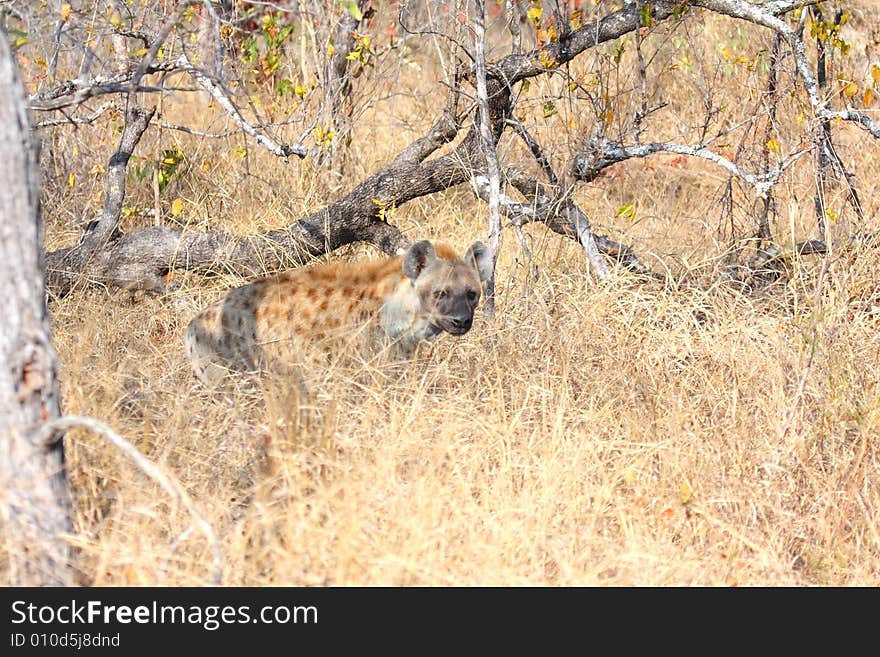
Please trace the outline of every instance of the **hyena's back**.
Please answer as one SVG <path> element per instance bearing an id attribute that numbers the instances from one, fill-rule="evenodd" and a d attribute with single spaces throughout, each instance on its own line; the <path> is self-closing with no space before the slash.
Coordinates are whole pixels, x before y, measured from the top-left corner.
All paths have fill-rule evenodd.
<path id="1" fill-rule="evenodd" d="M 376 319 L 385 297 L 406 279 L 401 270 L 401 258 L 393 258 L 374 262 L 360 263 L 331 263 L 285 273 L 231 290 L 215 303 L 205 308 L 190 323 L 185 336 L 185 349 L 196 373 L 205 383 L 215 384 L 231 370 L 254 371 L 280 364 L 297 362 L 314 350 L 314 345 L 352 341 L 369 328 L 371 321 Z"/>

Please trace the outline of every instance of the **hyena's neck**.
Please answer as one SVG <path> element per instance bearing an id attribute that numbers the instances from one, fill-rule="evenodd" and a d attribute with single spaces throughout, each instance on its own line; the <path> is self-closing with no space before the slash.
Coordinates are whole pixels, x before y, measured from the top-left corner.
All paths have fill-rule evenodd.
<path id="1" fill-rule="evenodd" d="M 418 294 L 412 283 L 408 278 L 401 279 L 385 298 L 380 313 L 380 322 L 384 333 L 407 353 L 413 351 L 418 343 L 424 340 L 431 340 L 439 334 L 439 330 L 431 325 L 427 316 L 422 310 Z"/>

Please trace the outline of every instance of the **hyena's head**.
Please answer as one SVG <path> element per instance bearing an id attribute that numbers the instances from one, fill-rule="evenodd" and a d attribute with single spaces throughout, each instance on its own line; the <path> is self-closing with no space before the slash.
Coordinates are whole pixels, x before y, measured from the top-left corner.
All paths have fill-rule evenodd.
<path id="1" fill-rule="evenodd" d="M 471 328 L 475 309 L 480 299 L 482 286 L 491 278 L 493 267 L 492 256 L 488 247 L 479 241 L 470 246 L 461 259 L 449 246 L 438 244 L 436 248 L 427 240 L 414 243 L 405 254 L 403 260 L 403 272 L 412 282 L 418 297 L 421 315 L 428 323 L 426 337 L 430 338 L 444 331 L 454 335 L 462 335 Z"/>

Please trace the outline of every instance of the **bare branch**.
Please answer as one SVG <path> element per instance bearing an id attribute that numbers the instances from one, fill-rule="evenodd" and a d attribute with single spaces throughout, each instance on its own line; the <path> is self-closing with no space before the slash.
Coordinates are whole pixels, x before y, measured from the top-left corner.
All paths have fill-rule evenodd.
<path id="1" fill-rule="evenodd" d="M 141 59 L 131 78 L 131 87 L 137 88 L 143 76 L 148 72 L 165 40 L 182 17 L 184 12 L 190 5 L 195 4 L 195 0 L 184 0 L 179 3 L 176 11 L 166 20 L 153 40 L 147 52 Z"/>
<path id="2" fill-rule="evenodd" d="M 527 199 L 531 199 L 530 203 L 513 206 L 502 202 L 502 208 L 514 223 L 542 222 L 558 234 L 578 241 L 584 249 L 587 260 L 599 280 L 604 280 L 610 276 L 605 263 L 597 254 L 601 254 L 621 264 L 629 270 L 639 274 L 659 278 L 641 263 L 633 250 L 606 237 L 594 234 L 585 215 L 569 197 L 562 201 L 554 200 L 549 189 L 533 178 L 514 168 L 508 168 L 505 172 L 505 180 L 514 187 Z M 512 213 L 507 214 L 508 207 Z M 502 196 L 502 200 L 508 197 Z"/>
<path id="3" fill-rule="evenodd" d="M 165 90 L 160 87 L 135 87 L 131 82 L 135 70 L 128 70 L 108 77 L 104 76 L 98 76 L 88 79 L 76 79 L 67 81 L 56 87 L 33 95 L 28 100 L 28 105 L 31 110 L 40 111 L 51 111 L 74 105 L 78 105 L 92 97 L 109 94 L 128 93 L 132 91 L 147 92 L 160 92 Z M 169 73 L 180 70 L 178 62 L 160 62 L 150 65 L 146 73 Z"/>
<path id="4" fill-rule="evenodd" d="M 826 109 L 820 112 L 820 118 L 831 120 L 837 119 L 854 122 L 867 131 L 875 138 L 880 139 L 880 124 L 876 123 L 866 114 L 857 110 L 851 109 L 836 111 Z"/>
<path id="5" fill-rule="evenodd" d="M 115 103 L 107 102 L 102 104 L 91 114 L 81 117 L 70 117 L 65 114 L 63 118 L 49 119 L 40 122 L 34 125 L 35 130 L 53 126 L 64 125 L 70 124 L 75 125 L 91 124 L 109 109 L 115 107 Z"/>
<path id="6" fill-rule="evenodd" d="M 453 140 L 462 126 L 458 118 L 458 104 L 460 96 L 459 76 L 456 72 L 454 83 L 449 93 L 445 110 L 426 135 L 416 140 L 402 151 L 394 160 L 394 164 L 412 163 L 417 165 L 443 145 Z"/>
<path id="7" fill-rule="evenodd" d="M 115 233 L 122 212 L 126 185 L 126 169 L 132 154 L 154 114 L 154 109 L 147 109 L 131 103 L 126 114 L 123 132 L 117 149 L 110 160 L 107 172 L 107 186 L 104 204 L 97 224 L 91 232 L 84 246 L 88 248 L 100 248 Z"/>
<path id="8" fill-rule="evenodd" d="M 208 138 L 225 138 L 230 136 L 239 132 L 238 130 L 229 130 L 218 133 L 213 133 L 195 130 L 181 125 L 168 123 L 164 121 L 159 121 L 158 124 L 163 128 L 183 132 L 191 135 Z"/>
<path id="9" fill-rule="evenodd" d="M 559 184 L 558 177 L 538 144 L 527 131 L 520 121 L 513 117 L 506 118 L 506 123 L 513 127 L 518 136 L 522 139 L 541 168 L 550 183 L 555 186 Z"/>
<path id="10" fill-rule="evenodd" d="M 494 270 L 500 248 L 501 229 L 500 216 L 500 169 L 497 155 L 495 138 L 492 130 L 486 77 L 485 42 L 485 0 L 474 0 L 474 35 L 475 69 L 478 106 L 477 125 L 479 136 L 480 149 L 485 160 L 488 180 L 488 245 L 492 255 L 492 265 L 493 273 L 486 282 L 484 313 L 489 319 L 494 318 L 495 310 L 495 281 Z"/>
<path id="11" fill-rule="evenodd" d="M 218 538 L 211 525 L 199 511 L 191 498 L 182 485 L 170 474 L 165 472 L 140 452 L 137 448 L 107 425 L 92 418 L 81 416 L 63 416 L 43 425 L 35 438 L 40 444 L 51 445 L 58 441 L 66 430 L 81 427 L 94 432 L 106 439 L 128 456 L 142 472 L 155 481 L 176 501 L 182 505 L 205 536 L 213 552 L 213 584 L 220 585 L 222 581 L 222 552 Z"/>
<path id="12" fill-rule="evenodd" d="M 590 139 L 584 153 L 575 156 L 571 168 L 573 176 L 578 180 L 590 182 L 596 179 L 604 169 L 616 163 L 632 158 L 642 158 L 661 152 L 666 152 L 702 158 L 717 164 L 753 187 L 759 198 L 764 198 L 775 185 L 782 173 L 810 149 L 799 150 L 765 174 L 757 175 L 744 172 L 732 161 L 705 147 L 656 142 L 627 146 L 605 139 Z"/>
<path id="13" fill-rule="evenodd" d="M 303 145 L 291 145 L 280 141 L 276 141 L 260 132 L 246 121 L 220 84 L 216 82 L 199 69 L 191 65 L 186 56 L 182 55 L 177 61 L 181 66 L 185 65 L 189 72 L 200 86 L 208 92 L 227 113 L 241 130 L 250 136 L 258 143 L 277 156 L 286 158 L 293 154 L 303 159 L 309 153 Z"/>
<path id="14" fill-rule="evenodd" d="M 324 101 L 323 112 L 325 125 L 333 125 L 335 136 L 334 142 L 324 154 L 328 162 L 332 161 L 336 144 L 345 142 L 351 132 L 351 77 L 348 72 L 349 66 L 349 56 L 356 46 L 355 33 L 362 21 L 354 13 L 344 8 L 336 27 L 333 43 L 333 54 L 326 63 L 324 73 Z M 357 7 L 363 17 L 369 0 L 358 0 Z M 343 104 L 347 104 L 345 116 L 343 112 Z"/>

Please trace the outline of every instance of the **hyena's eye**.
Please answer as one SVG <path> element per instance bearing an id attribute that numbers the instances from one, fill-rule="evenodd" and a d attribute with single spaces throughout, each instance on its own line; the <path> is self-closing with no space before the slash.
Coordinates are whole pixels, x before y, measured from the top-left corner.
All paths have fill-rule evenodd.
<path id="1" fill-rule="evenodd" d="M 470 289 L 466 291 L 467 300 L 471 303 L 472 303 L 476 302 L 478 296 L 476 291 L 471 289 Z"/>
<path id="2" fill-rule="evenodd" d="M 434 299 L 436 300 L 440 300 L 445 298 L 449 295 L 446 289 L 437 289 L 439 290 L 434 290 L 433 295 Z"/>

